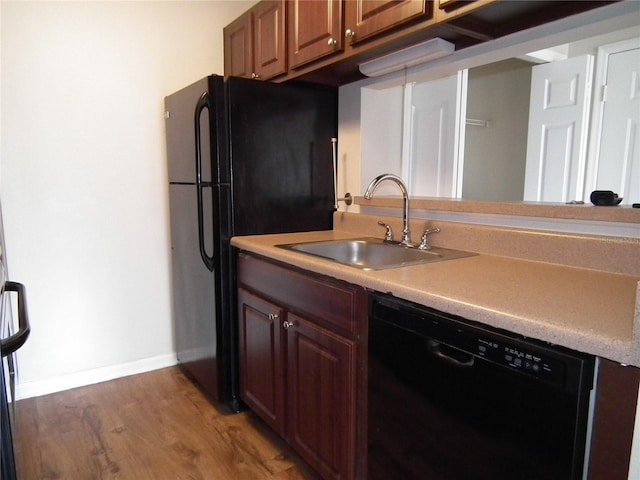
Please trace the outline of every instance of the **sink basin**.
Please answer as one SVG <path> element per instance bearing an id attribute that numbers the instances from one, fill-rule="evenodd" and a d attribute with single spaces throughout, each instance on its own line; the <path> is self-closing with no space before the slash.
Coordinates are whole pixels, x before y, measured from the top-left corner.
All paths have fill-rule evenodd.
<path id="1" fill-rule="evenodd" d="M 363 238 L 359 239 L 353 239 L 322 241 L 276 245 L 278 247 L 324 258 L 342 264 L 365 270 L 377 270 L 450 260 L 475 255 L 474 253 L 437 247 L 433 247 L 429 250 L 423 250 L 401 246 L 396 243 L 388 242 L 375 238 Z"/>

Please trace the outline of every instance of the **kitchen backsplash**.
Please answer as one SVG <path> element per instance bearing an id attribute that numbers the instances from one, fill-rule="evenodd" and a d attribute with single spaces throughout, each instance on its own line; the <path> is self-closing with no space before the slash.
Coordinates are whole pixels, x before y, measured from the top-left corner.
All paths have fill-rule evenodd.
<path id="1" fill-rule="evenodd" d="M 419 241 L 421 233 L 426 226 L 438 226 L 442 232 L 432 235 L 431 243 L 436 246 L 467 250 L 479 253 L 551 263 L 573 267 L 590 269 L 640 277 L 640 239 L 634 238 L 559 233 L 438 221 L 429 222 L 420 219 L 410 220 L 413 241 Z M 390 225 L 398 238 L 402 230 L 402 219 L 397 217 L 383 217 L 358 213 L 336 212 L 334 216 L 334 229 L 382 238 L 385 230 L 376 223 L 381 220 Z"/>

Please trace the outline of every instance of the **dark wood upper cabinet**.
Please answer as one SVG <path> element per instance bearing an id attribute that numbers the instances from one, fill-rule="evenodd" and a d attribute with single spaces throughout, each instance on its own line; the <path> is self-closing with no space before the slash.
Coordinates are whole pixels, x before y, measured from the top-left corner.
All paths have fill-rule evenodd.
<path id="1" fill-rule="evenodd" d="M 261 2 L 253 8 L 254 54 L 254 72 L 259 79 L 269 79 L 287 72 L 286 51 L 286 0 Z"/>
<path id="2" fill-rule="evenodd" d="M 343 51 L 342 12 L 343 0 L 290 0 L 288 4 L 288 50 L 289 66 L 294 69 L 310 62 Z"/>
<path id="3" fill-rule="evenodd" d="M 259 3 L 224 29 L 225 69 L 225 75 L 236 76 L 266 80 L 287 73 L 286 42 L 286 0 L 266 0 Z"/>
<path id="4" fill-rule="evenodd" d="M 348 45 L 356 45 L 360 42 L 405 24 L 412 21 L 421 21 L 433 17 L 433 2 L 429 0 L 318 0 L 314 1 L 304 0 L 291 0 L 289 4 L 288 21 L 289 43 L 288 51 L 290 67 L 293 69 L 334 54 L 344 52 Z"/>
<path id="5" fill-rule="evenodd" d="M 356 44 L 371 37 L 412 21 L 422 21 L 433 17 L 433 1 L 429 0 L 353 0 L 345 2 L 345 37 L 350 44 Z"/>
<path id="6" fill-rule="evenodd" d="M 252 18 L 251 14 L 247 13 L 237 19 L 223 29 L 224 43 L 224 74 L 227 76 L 235 76 L 247 78 L 251 78 L 253 71 L 252 29 Z"/>
<path id="7" fill-rule="evenodd" d="M 358 69 L 358 65 L 369 60 L 436 37 L 449 41 L 459 50 L 484 42 L 606 5 L 619 0 L 589 1 L 529 1 L 471 0 L 262 0 L 224 30 L 225 48 L 225 74 L 273 80 L 279 82 L 297 79 L 337 86 L 364 78 Z"/>

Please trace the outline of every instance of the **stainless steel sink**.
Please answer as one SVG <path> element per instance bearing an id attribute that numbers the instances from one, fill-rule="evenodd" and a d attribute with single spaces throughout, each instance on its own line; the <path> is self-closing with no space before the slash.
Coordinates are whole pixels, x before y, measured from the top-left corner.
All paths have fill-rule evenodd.
<path id="1" fill-rule="evenodd" d="M 476 255 L 475 253 L 436 247 L 426 250 L 401 246 L 396 243 L 388 242 L 375 238 L 352 239 L 323 241 L 276 245 L 278 247 L 324 258 L 342 264 L 366 270 L 376 270 L 394 268 L 419 264 L 438 262 Z"/>

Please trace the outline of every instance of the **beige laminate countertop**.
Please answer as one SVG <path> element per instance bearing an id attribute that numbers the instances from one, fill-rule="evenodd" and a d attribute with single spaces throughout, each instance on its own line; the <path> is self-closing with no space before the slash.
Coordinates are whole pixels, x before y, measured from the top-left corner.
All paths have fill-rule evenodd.
<path id="1" fill-rule="evenodd" d="M 640 308 L 638 298 L 640 277 L 602 272 L 592 270 L 483 254 L 449 261 L 374 271 L 365 271 L 312 256 L 276 247 L 275 245 L 311 241 L 363 237 L 352 232 L 328 231 L 234 237 L 231 242 L 235 247 L 298 267 L 359 285 L 489 325 L 623 363 L 640 367 Z"/>

